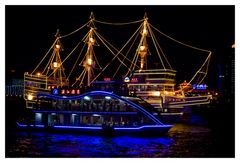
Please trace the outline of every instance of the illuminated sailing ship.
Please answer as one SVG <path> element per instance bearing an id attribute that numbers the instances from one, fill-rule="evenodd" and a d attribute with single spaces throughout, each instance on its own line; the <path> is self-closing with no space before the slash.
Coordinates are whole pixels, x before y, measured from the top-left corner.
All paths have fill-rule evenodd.
<path id="1" fill-rule="evenodd" d="M 209 64 L 211 56 L 211 51 L 206 50 L 194 47 L 183 43 L 178 41 L 163 33 L 150 24 L 146 15 L 145 16 L 140 31 L 141 35 L 141 39 L 137 50 L 133 59 L 133 63 L 125 78 L 129 89 L 132 93 L 144 99 L 162 112 L 163 115 L 170 114 L 172 115 L 177 114 L 182 114 L 181 108 L 183 108 L 187 106 L 191 106 L 205 104 L 210 104 L 211 95 L 207 94 L 204 95 L 190 96 L 189 95 L 193 89 L 191 82 L 194 81 L 199 85 L 202 83 L 207 74 Z M 152 30 L 152 28 L 176 42 L 188 47 L 204 52 L 208 53 L 207 58 L 189 82 L 185 82 L 180 85 L 178 90 L 175 90 L 176 82 L 176 75 L 177 71 L 173 69 L 164 53 L 155 36 Z M 150 52 L 148 49 L 147 37 L 151 38 L 156 50 L 156 52 L 159 58 L 159 62 L 161 66 L 158 68 L 147 68 L 147 57 Z M 138 61 L 140 56 L 140 68 L 136 68 L 137 61 Z M 189 93 L 187 98 L 186 93 Z"/>
<path id="2" fill-rule="evenodd" d="M 180 108 L 193 105 L 208 104 L 210 101 L 210 95 L 204 95 L 192 97 L 186 97 L 184 93 L 192 91 L 191 82 L 198 78 L 197 84 L 201 84 L 206 76 L 211 55 L 210 51 L 194 47 L 180 42 L 166 35 L 150 24 L 146 14 L 142 20 L 125 23 L 112 23 L 100 21 L 95 19 L 91 12 L 90 20 L 80 28 L 66 35 L 60 36 L 59 32 L 56 35 L 56 39 L 45 56 L 37 66 L 32 73 L 24 73 L 24 97 L 26 101 L 26 107 L 30 109 L 35 109 L 38 102 L 37 94 L 52 94 L 64 96 L 73 95 L 78 95 L 88 90 L 97 83 L 97 90 L 106 90 L 112 92 L 119 92 L 119 90 L 111 89 L 110 84 L 116 76 L 121 77 L 122 81 L 118 81 L 123 85 L 117 88 L 126 92 L 126 87 L 127 87 L 129 95 L 139 96 L 154 106 L 158 111 L 167 112 L 172 108 Z M 185 46 L 204 52 L 209 53 L 203 64 L 185 86 L 179 87 L 181 88 L 175 91 L 176 83 L 176 75 L 177 71 L 172 68 L 168 60 L 157 41 L 152 29 Z M 100 34 L 96 31 L 95 22 L 103 24 L 125 25 L 134 24 L 141 22 L 142 23 L 120 50 L 116 48 Z M 60 54 L 62 50 L 62 45 L 60 41 L 66 37 L 70 36 L 81 30 L 86 26 L 90 29 L 80 42 L 72 50 L 62 62 Z M 112 57 L 105 65 L 102 69 L 100 65 L 94 52 L 94 46 L 98 45 L 97 39 L 108 49 Z M 160 60 L 159 63 L 162 66 L 158 68 L 148 68 L 147 63 L 147 58 L 149 54 L 148 37 L 150 37 L 156 50 L 157 55 Z M 70 60 L 69 58 L 80 45 L 82 42 L 83 44 L 82 49 L 68 76 L 65 75 L 65 69 L 63 66 L 64 62 Z M 78 63 L 83 68 L 80 74 L 73 83 L 69 83 L 69 78 Z M 114 73 L 112 77 L 104 78 L 103 85 L 99 85 L 100 81 L 100 76 L 110 67 Z M 139 35 L 141 35 L 135 54 L 132 58 L 127 56 L 131 51 L 131 49 Z M 53 52 L 45 67 L 41 72 L 37 71 L 52 49 Z M 121 65 L 128 69 L 126 73 L 117 74 L 121 69 Z M 87 44 L 87 49 L 85 55 L 79 63 L 79 59 Z M 125 53 L 124 51 L 134 37 L 135 38 L 129 49 Z M 99 68 L 100 72 L 94 75 L 94 70 Z M 119 66 L 110 65 L 116 63 L 115 61 L 120 62 Z M 55 88 L 60 88 L 60 90 L 54 92 Z M 174 110 L 178 113 L 181 113 L 181 110 Z M 139 61 L 141 65 L 137 65 Z M 112 69 L 117 67 L 117 69 Z"/>

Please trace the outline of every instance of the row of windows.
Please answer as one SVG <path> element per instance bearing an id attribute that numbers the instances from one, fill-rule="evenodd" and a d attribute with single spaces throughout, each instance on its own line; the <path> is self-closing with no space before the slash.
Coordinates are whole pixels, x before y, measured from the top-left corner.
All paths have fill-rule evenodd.
<path id="1" fill-rule="evenodd" d="M 174 90 L 174 86 L 168 86 L 152 85 L 130 85 L 129 88 L 130 92 L 131 90 L 142 91 L 172 91 Z"/>
<path id="2" fill-rule="evenodd" d="M 132 78 L 137 78 L 138 80 L 138 82 L 143 81 L 144 81 L 148 78 L 152 79 L 156 78 L 160 79 L 158 78 L 165 79 L 175 79 L 176 78 L 174 74 L 147 74 L 141 75 L 143 74 L 139 75 L 135 74 Z"/>
<path id="3" fill-rule="evenodd" d="M 90 116 L 75 114 L 59 114 L 51 113 L 53 114 L 44 115 L 41 113 L 35 113 L 35 124 L 40 125 L 46 125 L 50 126 L 59 125 L 64 125 L 69 126 L 67 125 L 78 126 L 97 126 L 108 125 L 110 124 L 116 126 L 137 126 L 153 124 L 153 123 L 148 117 L 141 115 L 131 115 L 125 116 L 117 115 L 113 116 L 107 115 Z"/>
<path id="4" fill-rule="evenodd" d="M 129 105 L 118 100 L 112 99 L 111 100 L 107 99 L 97 99 L 99 100 L 93 99 L 89 99 L 85 98 L 87 99 L 76 100 L 72 101 L 73 100 L 67 100 L 63 101 L 57 100 L 42 100 L 38 102 L 37 109 L 44 110 L 71 110 L 75 111 L 92 112 L 136 112 L 136 109 L 135 109 Z"/>

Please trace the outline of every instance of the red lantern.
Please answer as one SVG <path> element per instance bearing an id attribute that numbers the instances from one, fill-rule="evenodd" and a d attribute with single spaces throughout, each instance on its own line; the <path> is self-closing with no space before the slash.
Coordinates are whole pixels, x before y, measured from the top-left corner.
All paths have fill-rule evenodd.
<path id="1" fill-rule="evenodd" d="M 75 94 L 75 89 L 72 89 L 71 92 L 71 94 Z"/>

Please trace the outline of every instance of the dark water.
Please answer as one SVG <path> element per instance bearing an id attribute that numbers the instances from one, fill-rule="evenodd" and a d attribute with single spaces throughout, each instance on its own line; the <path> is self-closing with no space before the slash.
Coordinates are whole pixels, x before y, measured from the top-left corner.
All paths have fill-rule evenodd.
<path id="1" fill-rule="evenodd" d="M 41 132 L 17 132 L 13 134 L 9 134 L 6 143 L 6 157 L 72 157 L 91 158 L 126 157 L 124 158 L 133 157 L 146 157 L 150 158 L 173 157 L 224 157 L 222 150 L 227 150 L 224 145 L 219 147 L 219 143 L 215 136 L 209 128 L 205 127 L 182 124 L 176 124 L 169 132 L 167 136 L 161 137 L 137 137 L 123 136 L 109 137 L 88 135 L 51 133 Z"/>

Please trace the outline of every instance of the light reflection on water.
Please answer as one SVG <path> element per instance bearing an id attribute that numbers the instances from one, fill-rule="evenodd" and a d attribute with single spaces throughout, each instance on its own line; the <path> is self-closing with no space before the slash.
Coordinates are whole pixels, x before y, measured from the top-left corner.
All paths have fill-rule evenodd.
<path id="1" fill-rule="evenodd" d="M 12 157 L 89 157 L 100 157 L 98 158 L 105 157 L 160 157 L 164 150 L 166 150 L 173 141 L 171 137 L 157 138 L 150 137 L 146 138 L 139 137 L 121 136 L 112 137 L 94 136 L 88 135 L 66 134 L 58 134 L 38 132 L 19 132 L 14 142 L 12 140 L 9 150 L 9 156 Z"/>
<path id="2" fill-rule="evenodd" d="M 216 156 L 214 144 L 214 138 L 211 132 L 208 128 L 182 125 L 175 125 L 169 132 L 167 136 L 163 137 L 141 137 L 121 136 L 109 137 L 88 135 L 72 134 L 49 133 L 43 132 L 18 132 L 8 137 L 6 147 L 6 157 L 69 157 L 92 158 L 109 158 L 123 157 L 127 158 L 132 157 L 146 157 L 150 158 L 173 157 L 214 157 Z"/>

